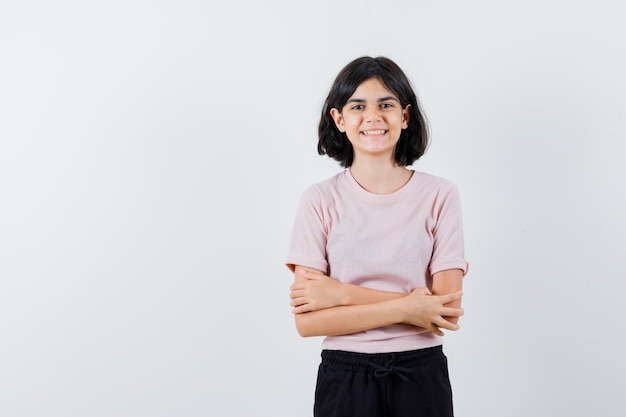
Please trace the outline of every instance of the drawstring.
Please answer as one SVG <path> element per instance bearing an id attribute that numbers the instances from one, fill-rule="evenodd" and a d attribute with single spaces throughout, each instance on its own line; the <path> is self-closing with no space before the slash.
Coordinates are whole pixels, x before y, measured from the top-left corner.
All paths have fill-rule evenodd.
<path id="1" fill-rule="evenodd" d="M 392 373 L 398 376 L 405 381 L 409 382 L 413 385 L 417 384 L 406 375 L 411 375 L 411 369 L 399 366 L 395 366 L 393 363 L 395 360 L 395 354 L 392 354 L 390 358 L 386 361 L 384 365 L 380 365 L 376 363 L 372 362 L 368 363 L 375 369 L 374 376 L 378 378 L 384 377 Z"/>

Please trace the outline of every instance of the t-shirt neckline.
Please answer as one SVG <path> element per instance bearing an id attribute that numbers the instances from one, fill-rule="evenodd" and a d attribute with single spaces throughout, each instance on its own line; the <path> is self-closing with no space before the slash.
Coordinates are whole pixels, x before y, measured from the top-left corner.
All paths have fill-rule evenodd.
<path id="1" fill-rule="evenodd" d="M 415 170 L 410 170 L 413 172 L 407 183 L 397 190 L 388 194 L 376 194 L 368 191 L 361 187 L 361 186 L 351 174 L 350 169 L 346 169 L 343 176 L 347 183 L 349 189 L 363 199 L 370 202 L 382 204 L 398 201 L 408 194 L 415 191 L 418 183 L 418 179 L 420 172 Z"/>

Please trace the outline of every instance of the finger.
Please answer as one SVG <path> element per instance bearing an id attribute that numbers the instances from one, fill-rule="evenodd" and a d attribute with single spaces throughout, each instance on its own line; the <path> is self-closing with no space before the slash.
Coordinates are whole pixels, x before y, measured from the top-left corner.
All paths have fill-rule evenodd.
<path id="1" fill-rule="evenodd" d="M 461 291 L 457 291 L 459 292 L 456 292 L 439 296 L 442 303 L 442 304 L 446 304 L 448 303 L 462 298 L 463 294 L 463 292 Z"/>
<path id="2" fill-rule="evenodd" d="M 443 307 L 439 314 L 442 316 L 453 317 L 460 317 L 464 315 L 464 310 L 461 308 Z"/>
<path id="3" fill-rule="evenodd" d="M 307 305 L 309 304 L 306 304 L 299 306 L 292 309 L 292 313 L 295 314 L 305 313 L 311 311 L 311 308 Z"/>
<path id="4" fill-rule="evenodd" d="M 290 298 L 294 298 L 301 297 L 304 295 L 304 291 L 300 290 L 292 290 L 290 293 Z"/>
<path id="5" fill-rule="evenodd" d="M 436 320 L 434 324 L 439 328 L 442 328 L 453 331 L 460 329 L 460 325 L 450 322 L 446 320 L 442 317 L 441 317 Z"/>
<path id="6" fill-rule="evenodd" d="M 295 307 L 307 304 L 307 302 L 305 298 L 303 297 L 296 297 L 298 298 L 294 298 L 290 301 L 290 305 L 293 307 Z"/>
<path id="7" fill-rule="evenodd" d="M 430 329 L 428 330 L 430 330 L 434 333 L 439 336 L 444 336 L 444 334 L 438 326 L 431 324 Z"/>

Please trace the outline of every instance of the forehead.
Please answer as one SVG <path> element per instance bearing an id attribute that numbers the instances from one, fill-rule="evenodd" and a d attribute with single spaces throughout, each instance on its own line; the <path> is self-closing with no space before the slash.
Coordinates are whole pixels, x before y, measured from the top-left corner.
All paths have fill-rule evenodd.
<path id="1" fill-rule="evenodd" d="M 355 90 L 349 100 L 356 99 L 378 99 L 382 98 L 399 100 L 397 96 L 386 87 L 382 81 L 378 78 L 370 78 L 362 82 L 358 86 Z"/>

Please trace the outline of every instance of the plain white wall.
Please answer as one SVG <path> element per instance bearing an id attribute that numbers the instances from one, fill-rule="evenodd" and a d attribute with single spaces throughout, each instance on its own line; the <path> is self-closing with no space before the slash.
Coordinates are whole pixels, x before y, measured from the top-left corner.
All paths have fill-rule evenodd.
<path id="1" fill-rule="evenodd" d="M 297 198 L 304 188 L 339 171 L 338 164 L 316 154 L 316 128 L 321 104 L 338 70 L 358 55 L 386 55 L 397 61 L 412 79 L 432 126 L 432 147 L 414 167 L 458 182 L 464 202 L 467 256 L 470 262 L 461 331 L 446 336 L 458 416 L 624 416 L 626 408 L 620 396 L 626 381 L 625 344 L 621 331 L 626 272 L 626 164 L 626 33 L 620 1 L 337 1 L 110 1 L 106 2 L 1 0 L 0 19 L 0 416 L 78 416 L 308 416 L 311 411 L 320 340 L 297 337 L 287 301 L 291 277 L 283 263 Z"/>

